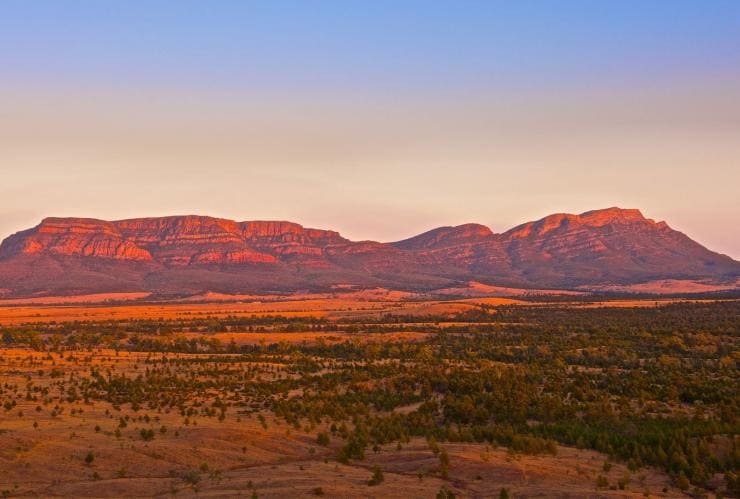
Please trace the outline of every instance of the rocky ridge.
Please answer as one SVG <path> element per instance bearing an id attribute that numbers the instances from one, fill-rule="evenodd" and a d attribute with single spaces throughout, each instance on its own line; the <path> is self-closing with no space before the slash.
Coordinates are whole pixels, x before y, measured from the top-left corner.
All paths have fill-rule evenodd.
<path id="1" fill-rule="evenodd" d="M 731 280 L 740 275 L 740 262 L 709 250 L 667 225 L 644 217 L 639 210 L 611 208 L 579 214 L 553 214 L 497 234 L 481 224 L 441 227 L 396 243 L 352 242 L 334 231 L 306 228 L 296 223 L 281 221 L 236 221 L 204 216 L 175 216 L 108 221 L 86 218 L 46 218 L 36 227 L 11 235 L 0 244 L 0 287 L 10 296 L 109 291 L 147 291 L 164 293 L 217 291 L 226 292 L 325 289 L 336 285 L 383 286 L 399 289 L 435 289 L 470 280 L 499 285 L 570 288 L 574 286 L 635 283 L 655 279 L 702 278 Z"/>

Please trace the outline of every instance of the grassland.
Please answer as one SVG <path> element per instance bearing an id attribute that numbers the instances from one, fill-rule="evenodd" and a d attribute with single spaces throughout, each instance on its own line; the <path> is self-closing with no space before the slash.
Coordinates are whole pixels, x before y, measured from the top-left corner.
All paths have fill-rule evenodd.
<path id="1" fill-rule="evenodd" d="M 400 302 L 381 296 L 274 301 L 98 304 L 8 304 L 0 307 L 0 372 L 0 491 L 5 496 L 136 497 L 149 496 L 260 497 L 497 497 L 502 493 L 517 497 L 678 497 L 688 494 L 734 496 L 738 486 L 740 378 L 740 304 L 735 301 L 650 301 L 597 304 L 585 302 L 548 303 L 486 298 Z"/>

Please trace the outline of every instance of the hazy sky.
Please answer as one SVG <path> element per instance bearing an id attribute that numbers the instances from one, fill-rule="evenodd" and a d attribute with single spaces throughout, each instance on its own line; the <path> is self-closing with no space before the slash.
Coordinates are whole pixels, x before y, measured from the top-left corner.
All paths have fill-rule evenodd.
<path id="1" fill-rule="evenodd" d="M 439 225 L 481 222 L 498 231 L 555 212 L 577 212 L 612 206 L 640 208 L 647 217 L 664 220 L 712 249 L 740 258 L 740 1 L 532 1 L 352 1 L 142 1 L 6 0 L 0 2 L 0 238 L 38 223 L 44 216 L 87 216 L 107 219 L 193 213 L 243 220 L 286 219 L 316 227 L 332 228 L 353 239 L 397 240 Z"/>

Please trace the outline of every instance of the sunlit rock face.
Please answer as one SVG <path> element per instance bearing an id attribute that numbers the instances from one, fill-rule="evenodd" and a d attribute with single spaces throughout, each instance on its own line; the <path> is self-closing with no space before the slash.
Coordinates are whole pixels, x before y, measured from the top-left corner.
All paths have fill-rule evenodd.
<path id="1" fill-rule="evenodd" d="M 124 237 L 113 223 L 94 219 L 72 218 L 46 218 L 35 228 L 15 234 L 4 241 L 0 247 L 0 258 L 6 258 L 18 254 L 24 254 L 45 253 L 72 256 L 125 260 L 146 261 L 152 260 L 152 255 L 146 250 Z"/>
<path id="2" fill-rule="evenodd" d="M 469 280 L 505 285 L 565 288 L 586 285 L 643 282 L 652 279 L 689 278 L 731 279 L 740 275 L 740 263 L 710 251 L 667 225 L 644 217 L 639 210 L 611 208 L 578 214 L 554 214 L 495 235 L 487 226 L 472 224 L 438 228 L 396 243 L 351 242 L 334 231 L 305 228 L 296 223 L 281 221 L 235 221 L 203 216 L 177 216 L 109 221 L 80 218 L 46 218 L 36 227 L 12 235 L 0 244 L 0 286 L 11 294 L 140 290 L 158 292 L 244 291 L 326 289 L 334 285 L 382 286 L 399 289 L 430 290 Z"/>
<path id="3" fill-rule="evenodd" d="M 275 263 L 279 254 L 321 255 L 324 246 L 349 242 L 335 232 L 304 228 L 298 224 L 287 222 L 239 222 L 202 216 L 175 216 L 171 217 L 134 219 L 110 222 L 92 219 L 70 218 L 48 218 L 35 228 L 16 234 L 5 241 L 0 250 L 0 258 L 20 254 L 46 253 L 59 255 L 135 261 L 153 261 L 165 264 L 182 265 L 259 263 Z"/>

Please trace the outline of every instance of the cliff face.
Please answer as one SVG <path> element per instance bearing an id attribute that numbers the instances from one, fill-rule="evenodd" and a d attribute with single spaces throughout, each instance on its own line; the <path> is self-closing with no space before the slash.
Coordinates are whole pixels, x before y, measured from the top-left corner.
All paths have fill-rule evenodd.
<path id="1" fill-rule="evenodd" d="M 212 264 L 269 264 L 277 262 L 277 255 L 321 255 L 325 246 L 349 242 L 335 232 L 304 228 L 298 224 L 286 222 L 236 222 L 229 220 L 199 216 L 175 216 L 171 217 L 134 219 L 110 222 L 92 219 L 70 218 L 46 218 L 38 227 L 10 236 L 0 247 L 0 259 L 20 254 L 49 254 L 77 257 L 88 257 L 126 261 L 150 261 L 168 265 L 184 266 Z"/>
<path id="2" fill-rule="evenodd" d="M 397 243 L 351 242 L 333 231 L 305 228 L 292 222 L 256 221 L 241 222 L 202 216 L 178 216 L 110 221 L 79 218 L 47 218 L 34 228 L 14 234 L 0 244 L 0 288 L 11 294 L 110 289 L 178 292 L 218 290 L 227 291 L 311 289 L 335 284 L 382 285 L 390 287 L 431 289 L 466 279 L 524 286 L 570 287 L 584 284 L 627 283 L 662 278 L 731 278 L 740 274 L 740 262 L 712 252 L 665 224 L 644 218 L 639 211 L 611 208 L 579 214 L 555 214 L 514 228 L 502 234 L 495 234 L 487 227 L 475 224 L 439 228 Z"/>
<path id="3" fill-rule="evenodd" d="M 70 218 L 46 218 L 36 228 L 21 232 L 9 237 L 0 246 L 0 259 L 19 254 L 40 254 L 45 253 L 66 256 L 105 258 L 120 260 L 145 261 L 152 261 L 152 255 L 147 251 L 124 237 L 113 223 L 94 219 Z"/>

